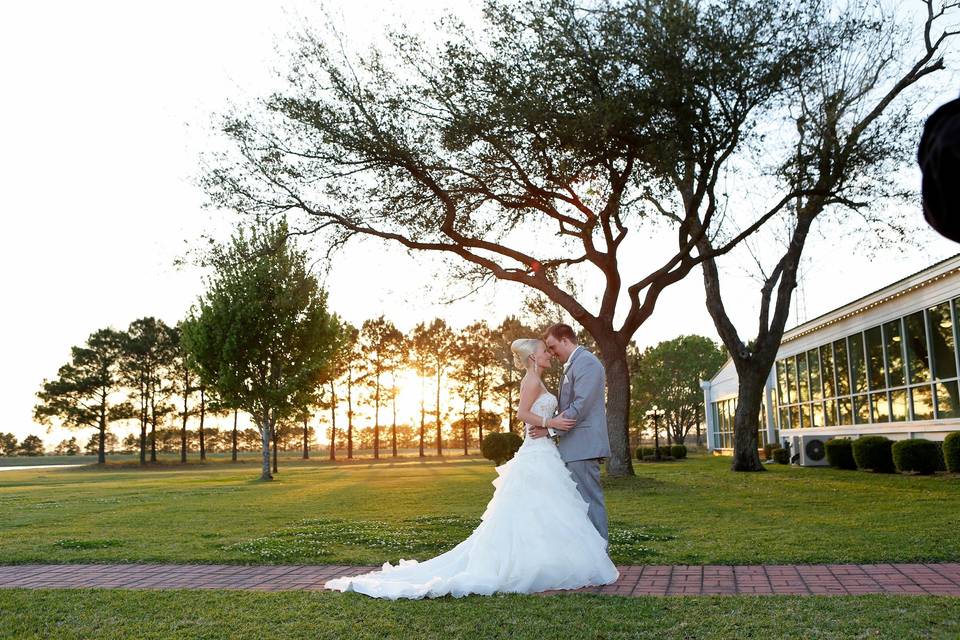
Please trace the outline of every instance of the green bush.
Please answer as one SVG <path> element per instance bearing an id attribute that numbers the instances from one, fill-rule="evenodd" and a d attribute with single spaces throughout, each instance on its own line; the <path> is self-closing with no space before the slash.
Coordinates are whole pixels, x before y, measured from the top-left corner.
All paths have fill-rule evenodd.
<path id="1" fill-rule="evenodd" d="M 638 461 L 644 462 L 655 461 L 657 460 L 656 452 L 657 448 L 650 446 L 642 446 L 637 449 L 636 454 Z M 671 447 L 667 446 L 662 446 L 659 448 L 660 452 L 660 461 L 674 460 L 675 458 L 671 454 Z"/>
<path id="2" fill-rule="evenodd" d="M 892 453 L 893 442 L 884 436 L 863 436 L 852 441 L 852 447 L 854 459 L 858 468 L 862 470 L 870 470 L 876 473 L 893 473 L 895 469 Z"/>
<path id="3" fill-rule="evenodd" d="M 686 458 L 687 454 L 687 449 L 685 445 L 679 444 L 675 444 L 670 447 L 670 454 L 673 458 L 677 459 L 681 459 Z"/>
<path id="4" fill-rule="evenodd" d="M 953 473 L 960 473 L 960 432 L 954 432 L 947 435 L 943 442 L 942 448 L 946 469 Z"/>
<path id="5" fill-rule="evenodd" d="M 778 447 L 772 450 L 772 458 L 776 463 L 785 465 L 789 463 L 790 459 L 789 449 Z"/>
<path id="6" fill-rule="evenodd" d="M 844 469 L 857 470 L 857 465 L 854 459 L 851 440 L 846 438 L 832 438 L 825 443 L 826 456 L 830 466 L 839 469 Z"/>
<path id="7" fill-rule="evenodd" d="M 913 472 L 923 475 L 928 475 L 935 472 L 938 465 L 939 451 L 935 443 L 929 440 L 920 438 L 897 440 L 892 446 L 892 455 L 895 467 L 899 472 Z"/>
<path id="8" fill-rule="evenodd" d="M 503 464 L 510 460 L 521 446 L 523 441 L 521 437 L 511 432 L 505 433 L 491 433 L 486 435 L 481 446 L 481 454 L 487 459 L 491 460 L 498 466 Z"/>
<path id="9" fill-rule="evenodd" d="M 636 455 L 638 461 L 643 461 L 646 457 L 650 457 L 654 456 L 655 451 L 654 447 L 648 446 L 641 446 L 637 448 Z"/>
<path id="10" fill-rule="evenodd" d="M 763 447 L 764 457 L 765 460 L 772 460 L 772 455 L 773 450 L 781 446 L 777 443 L 770 442 L 772 443 L 766 443 Z"/>
<path id="11" fill-rule="evenodd" d="M 945 460 L 943 446 L 943 441 L 934 441 L 934 443 L 937 448 L 938 455 L 937 460 L 937 471 L 946 471 Z"/>

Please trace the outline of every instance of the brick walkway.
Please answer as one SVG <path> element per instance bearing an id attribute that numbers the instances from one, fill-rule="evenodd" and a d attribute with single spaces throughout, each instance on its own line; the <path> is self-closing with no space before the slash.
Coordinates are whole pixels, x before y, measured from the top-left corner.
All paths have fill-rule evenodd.
<path id="1" fill-rule="evenodd" d="M 620 566 L 621 577 L 616 584 L 579 590 L 590 593 L 633 595 L 832 594 L 864 594 L 871 593 L 926 594 L 960 596 L 960 563 L 921 564 L 733 566 Z M 229 565 L 99 564 L 95 565 L 0 565 L 0 588 L 112 588 L 135 589 L 233 589 L 267 591 L 294 590 L 322 590 L 324 582 L 333 577 L 363 573 L 375 567 L 320 565 L 245 566 Z"/>

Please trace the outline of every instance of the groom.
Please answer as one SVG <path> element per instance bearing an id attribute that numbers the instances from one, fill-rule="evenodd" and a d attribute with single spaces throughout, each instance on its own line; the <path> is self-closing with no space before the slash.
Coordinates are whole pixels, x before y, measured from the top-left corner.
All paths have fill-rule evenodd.
<path id="1" fill-rule="evenodd" d="M 550 435 L 558 441 L 559 452 L 573 478 L 582 497 L 589 505 L 588 516 L 603 538 L 608 539 L 607 517 L 602 489 L 600 485 L 600 461 L 610 455 L 605 408 L 605 375 L 603 366 L 597 357 L 577 344 L 577 336 L 568 324 L 554 324 L 542 335 L 548 351 L 563 363 L 563 374 L 558 397 L 558 415 L 575 421 L 575 426 L 566 431 L 549 428 L 530 427 L 530 435 L 535 438 Z"/>

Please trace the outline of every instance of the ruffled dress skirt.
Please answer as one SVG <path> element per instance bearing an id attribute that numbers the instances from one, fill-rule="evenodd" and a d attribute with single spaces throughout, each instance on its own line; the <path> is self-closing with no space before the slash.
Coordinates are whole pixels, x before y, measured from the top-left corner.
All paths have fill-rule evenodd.
<path id="1" fill-rule="evenodd" d="M 548 438 L 527 438 L 513 459 L 495 469 L 499 475 L 493 482 L 496 491 L 482 516 L 481 523 L 468 538 L 449 551 L 423 562 L 401 559 L 396 567 L 386 562 L 381 570 L 358 576 L 332 579 L 325 584 L 328 589 L 356 592 L 383 599 L 418 599 L 451 595 L 458 598 L 469 594 L 528 593 L 558 589 L 570 589 L 613 583 L 620 575 L 606 552 L 606 542 L 593 526 L 587 515 L 588 506 L 581 496 L 554 443 Z"/>

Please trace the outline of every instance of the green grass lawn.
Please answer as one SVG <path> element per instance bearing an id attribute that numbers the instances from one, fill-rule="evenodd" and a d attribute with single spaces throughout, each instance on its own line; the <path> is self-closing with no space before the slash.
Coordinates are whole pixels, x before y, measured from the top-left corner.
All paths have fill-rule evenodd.
<path id="1" fill-rule="evenodd" d="M 453 458 L 340 464 L 288 461 L 272 483 L 258 482 L 256 464 L 169 465 L 150 470 L 122 467 L 5 471 L 0 476 L 0 544 L 4 563 L 44 562 L 377 563 L 405 558 L 428 558 L 462 540 L 473 529 L 493 491 L 494 466 L 486 460 Z M 915 477 L 771 465 L 765 474 L 729 473 L 727 458 L 696 457 L 682 462 L 638 465 L 636 478 L 605 480 L 614 561 L 621 563 L 691 564 L 949 561 L 960 560 L 960 478 L 952 476 Z"/>
<path id="2" fill-rule="evenodd" d="M 584 595 L 445 598 L 429 601 L 377 601 L 355 594 L 295 592 L 276 593 L 176 591 L 43 590 L 0 590 L 0 638 L 116 639 L 225 638 L 279 638 L 285 640 L 325 638 L 374 639 L 405 638 L 550 639 L 554 638 L 613 639 L 625 638 L 678 639 L 768 639 L 891 638 L 896 640 L 960 637 L 960 598 L 871 596 L 849 597 L 623 597 Z"/>

